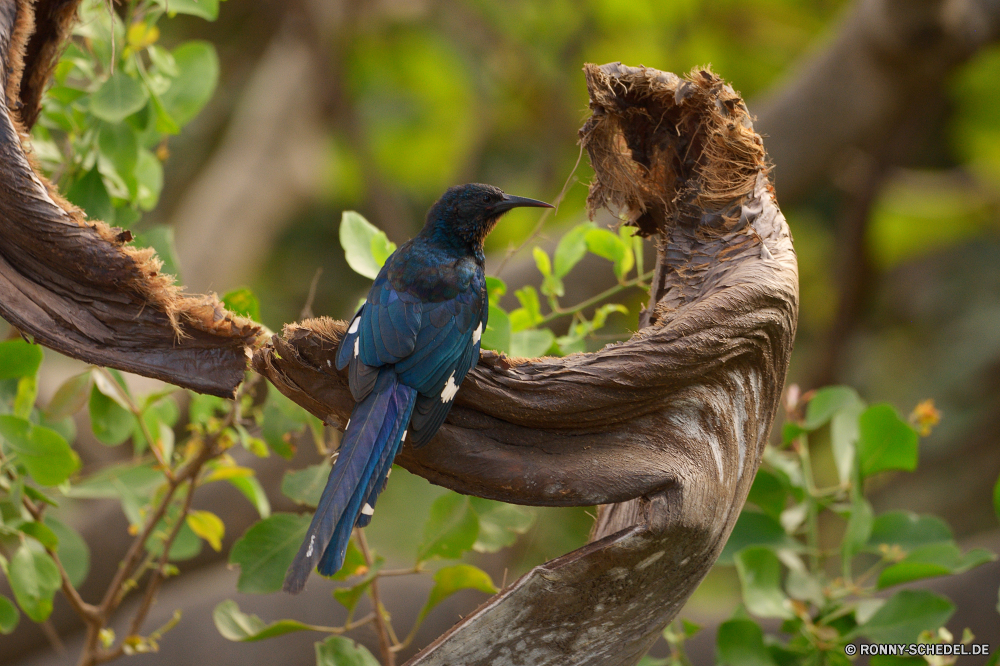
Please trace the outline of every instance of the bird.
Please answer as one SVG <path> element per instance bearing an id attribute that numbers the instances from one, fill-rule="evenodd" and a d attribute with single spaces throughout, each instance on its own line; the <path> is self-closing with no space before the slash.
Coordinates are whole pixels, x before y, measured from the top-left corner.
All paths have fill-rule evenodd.
<path id="1" fill-rule="evenodd" d="M 422 231 L 391 254 L 376 277 L 365 302 L 351 320 L 334 356 L 337 370 L 348 369 L 349 388 L 356 402 L 321 498 L 302 544 L 286 574 L 283 590 L 295 594 L 302 590 L 314 567 L 324 576 L 333 575 L 342 567 L 353 528 L 369 525 L 378 496 L 385 486 L 393 462 L 405 441 L 416 448 L 428 443 L 441 426 L 467 373 L 478 361 L 482 335 L 488 322 L 489 303 L 485 277 L 484 241 L 503 214 L 516 207 L 554 207 L 547 202 L 511 195 L 492 185 L 473 183 L 449 188 L 429 210 Z"/>

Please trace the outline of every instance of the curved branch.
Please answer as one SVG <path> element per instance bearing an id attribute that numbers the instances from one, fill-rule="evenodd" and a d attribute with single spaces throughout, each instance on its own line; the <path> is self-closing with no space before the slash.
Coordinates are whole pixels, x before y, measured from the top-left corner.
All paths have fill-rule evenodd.
<path id="1" fill-rule="evenodd" d="M 434 440 L 421 450 L 405 449 L 397 461 L 411 471 L 457 491 L 511 502 L 546 505 L 603 505 L 591 545 L 534 569 L 420 653 L 410 664 L 565 663 L 570 654 L 577 664 L 635 664 L 686 600 L 719 555 L 750 489 L 779 401 L 796 326 L 798 302 L 797 269 L 788 228 L 775 203 L 767 177 L 763 147 L 740 96 L 708 70 L 694 71 L 688 78 L 615 64 L 585 67 L 593 114 L 580 133 L 596 172 L 589 199 L 590 207 L 609 206 L 623 211 L 643 236 L 655 236 L 659 253 L 654 288 L 642 328 L 632 339 L 594 353 L 526 361 L 486 353 L 465 381 L 445 425 Z M 322 318 L 290 326 L 255 355 L 254 366 L 283 392 L 329 423 L 345 423 L 353 405 L 345 377 L 333 370 L 331 360 L 345 324 Z"/>
<path id="2" fill-rule="evenodd" d="M 38 108 L 21 105 L 20 84 L 47 80 L 61 39 L 76 9 L 73 3 L 41 3 L 55 15 L 56 27 L 49 26 L 51 16 L 39 23 L 52 33 L 30 40 L 34 25 L 31 3 L 26 0 L 0 1 L 0 54 L 3 60 L 3 98 L 0 102 L 0 286 L 0 316 L 37 341 L 71 357 L 156 378 L 199 391 L 231 397 L 246 368 L 246 348 L 261 334 L 257 324 L 227 313 L 215 296 L 185 296 L 169 275 L 160 274 L 161 263 L 151 250 L 127 246 L 132 235 L 95 220 L 86 221 L 84 213 L 61 197 L 27 159 L 22 143 L 26 138 L 23 127 L 11 112 L 11 99 L 32 119 Z M 38 90 L 26 94 L 37 101 Z M 22 71 L 22 62 L 33 67 Z"/>

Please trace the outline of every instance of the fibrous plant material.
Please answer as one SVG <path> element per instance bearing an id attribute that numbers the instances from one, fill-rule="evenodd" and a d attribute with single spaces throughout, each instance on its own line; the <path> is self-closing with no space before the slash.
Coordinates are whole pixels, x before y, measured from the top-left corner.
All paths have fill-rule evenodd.
<path id="1" fill-rule="evenodd" d="M 27 158 L 24 148 L 27 139 L 22 122 L 36 118 L 41 93 L 75 10 L 75 2 L 44 2 L 37 5 L 47 13 L 39 20 L 46 33 L 34 33 L 33 4 L 25 0 L 1 0 L 0 5 L 0 52 L 4 61 L 3 103 L 0 107 L 0 214 L 0 315 L 27 336 L 70 357 L 149 376 L 198 391 L 229 397 L 242 380 L 247 364 L 247 348 L 261 335 L 258 325 L 227 312 L 215 296 L 185 296 L 172 277 L 164 274 L 153 250 L 128 246 L 132 234 L 86 218 L 84 213 L 64 199 Z M 34 87 L 23 97 L 21 85 Z"/>
<path id="2" fill-rule="evenodd" d="M 658 259 L 650 302 L 632 339 L 594 353 L 528 361 L 505 359 L 487 351 L 464 382 L 446 423 L 434 440 L 421 450 L 405 449 L 396 462 L 434 482 L 461 492 L 515 503 L 557 506 L 602 504 L 590 545 L 531 570 L 416 656 L 410 664 L 565 664 L 624 665 L 636 663 L 678 611 L 717 559 L 746 499 L 776 413 L 793 342 L 798 312 L 797 266 L 788 227 L 775 202 L 762 143 L 737 92 L 708 70 L 696 70 L 687 77 L 617 64 L 585 67 L 593 114 L 580 133 L 596 172 L 589 205 L 612 207 L 658 245 Z M 345 423 L 353 405 L 346 380 L 330 363 L 345 324 L 322 318 L 289 326 L 255 355 L 254 366 L 287 395 L 329 423 Z"/>

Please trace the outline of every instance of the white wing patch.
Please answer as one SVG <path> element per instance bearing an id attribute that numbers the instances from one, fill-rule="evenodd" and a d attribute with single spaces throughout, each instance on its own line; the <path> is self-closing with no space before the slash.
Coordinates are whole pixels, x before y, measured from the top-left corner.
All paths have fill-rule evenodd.
<path id="1" fill-rule="evenodd" d="M 453 371 L 441 393 L 441 399 L 442 403 L 452 401 L 458 390 L 458 386 L 454 380 L 454 371 Z"/>
<path id="2" fill-rule="evenodd" d="M 313 554 L 314 550 L 314 545 L 316 536 L 315 534 L 311 536 L 309 546 L 306 555 L 307 558 Z"/>
<path id="3" fill-rule="evenodd" d="M 404 432 L 401 438 L 401 441 L 404 442 L 406 441 L 407 433 L 408 435 L 408 430 L 404 430 Z"/>
<path id="4" fill-rule="evenodd" d="M 472 338 L 472 343 L 475 344 L 480 341 L 483 330 L 482 322 L 481 321 L 475 330 L 474 330 Z"/>
<path id="5" fill-rule="evenodd" d="M 348 330 L 348 334 L 353 334 L 357 332 L 359 325 L 360 319 L 360 315 L 353 320 Z"/>
<path id="6" fill-rule="evenodd" d="M 359 337 L 355 339 L 354 346 L 354 356 L 358 358 L 359 352 L 360 337 Z"/>
<path id="7" fill-rule="evenodd" d="M 374 512 L 374 508 L 367 502 L 362 509 L 361 513 L 367 516 L 372 516 Z"/>

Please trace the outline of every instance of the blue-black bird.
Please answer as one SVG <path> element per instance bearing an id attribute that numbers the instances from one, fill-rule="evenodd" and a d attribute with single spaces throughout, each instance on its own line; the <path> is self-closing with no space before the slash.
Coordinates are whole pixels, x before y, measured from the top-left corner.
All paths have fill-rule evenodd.
<path id="1" fill-rule="evenodd" d="M 376 278 L 365 302 L 353 318 L 336 352 L 336 368 L 349 368 L 349 387 L 357 403 L 346 428 L 336 460 L 303 543 L 287 573 L 283 589 L 294 594 L 301 591 L 314 566 L 324 575 L 332 575 L 341 568 L 353 527 L 369 524 L 378 495 L 384 488 L 391 466 L 405 440 L 418 447 L 428 442 L 439 429 L 467 372 L 478 361 L 481 336 L 487 323 L 489 305 L 484 272 L 484 241 L 502 214 L 516 207 L 553 207 L 545 202 L 508 195 L 498 188 L 478 183 L 449 188 L 429 210 L 423 230 L 389 257 Z"/>

